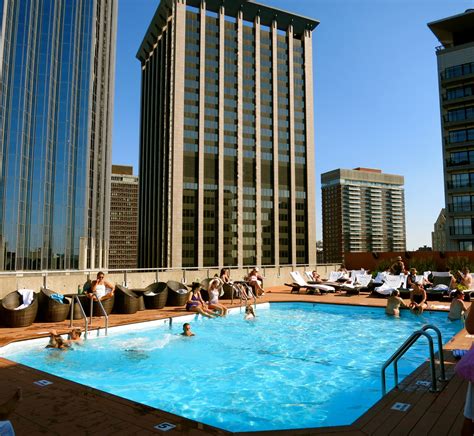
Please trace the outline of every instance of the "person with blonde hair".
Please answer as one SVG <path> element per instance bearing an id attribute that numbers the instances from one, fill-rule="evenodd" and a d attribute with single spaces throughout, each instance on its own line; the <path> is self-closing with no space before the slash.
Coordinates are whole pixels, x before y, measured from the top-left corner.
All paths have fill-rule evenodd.
<path id="1" fill-rule="evenodd" d="M 217 310 L 220 316 L 224 316 L 227 315 L 228 310 L 223 304 L 219 303 L 219 295 L 223 285 L 223 282 L 219 278 L 215 278 L 210 281 L 208 289 L 209 299 L 208 306 L 210 309 Z"/>

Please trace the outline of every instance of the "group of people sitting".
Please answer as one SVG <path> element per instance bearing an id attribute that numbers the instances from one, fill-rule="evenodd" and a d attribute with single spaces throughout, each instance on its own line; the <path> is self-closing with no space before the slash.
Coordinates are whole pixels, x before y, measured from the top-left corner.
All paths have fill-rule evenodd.
<path id="1" fill-rule="evenodd" d="M 228 311 L 224 304 L 219 302 L 219 297 L 224 293 L 222 289 L 225 283 L 233 286 L 236 293 L 244 300 L 248 300 L 256 296 L 257 298 L 264 295 L 263 286 L 263 278 L 259 273 L 258 268 L 254 268 L 248 275 L 244 281 L 238 282 L 233 282 L 230 278 L 230 270 L 224 267 L 220 273 L 220 277 L 215 277 L 210 281 L 207 289 L 208 297 L 208 301 L 204 301 L 201 294 L 202 286 L 199 282 L 192 283 L 191 289 L 186 304 L 186 311 L 195 312 L 209 318 L 214 318 L 217 316 L 226 316 Z"/>

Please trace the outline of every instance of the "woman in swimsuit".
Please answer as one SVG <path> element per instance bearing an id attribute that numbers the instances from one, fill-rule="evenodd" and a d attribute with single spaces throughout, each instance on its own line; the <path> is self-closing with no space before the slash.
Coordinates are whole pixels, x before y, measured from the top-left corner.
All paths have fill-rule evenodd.
<path id="1" fill-rule="evenodd" d="M 210 281 L 208 289 L 209 299 L 208 307 L 211 309 L 214 309 L 218 311 L 220 316 L 224 316 L 227 315 L 228 309 L 222 304 L 220 304 L 218 300 L 220 291 L 223 284 L 220 279 L 216 278 Z"/>
<path id="2" fill-rule="evenodd" d="M 191 292 L 189 294 L 188 299 L 186 305 L 186 310 L 189 311 L 198 313 L 206 317 L 213 318 L 215 317 L 214 313 L 207 308 L 201 296 L 200 291 L 201 286 L 200 283 L 193 283 Z"/>
<path id="3" fill-rule="evenodd" d="M 424 289 L 421 285 L 415 282 L 413 285 L 413 289 L 410 293 L 410 302 L 409 307 L 413 313 L 418 314 L 422 314 L 424 309 L 429 305 L 426 303 L 427 297 L 426 291 Z"/>

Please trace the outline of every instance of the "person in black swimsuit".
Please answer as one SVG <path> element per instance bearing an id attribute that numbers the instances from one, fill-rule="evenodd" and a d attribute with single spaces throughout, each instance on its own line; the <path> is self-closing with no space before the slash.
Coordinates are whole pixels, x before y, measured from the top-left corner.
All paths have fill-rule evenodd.
<path id="1" fill-rule="evenodd" d="M 409 307 L 413 313 L 418 314 L 422 314 L 424 309 L 428 306 L 426 302 L 427 300 L 427 295 L 424 289 L 419 283 L 415 282 L 413 285 L 413 289 L 410 293 L 410 302 Z"/>

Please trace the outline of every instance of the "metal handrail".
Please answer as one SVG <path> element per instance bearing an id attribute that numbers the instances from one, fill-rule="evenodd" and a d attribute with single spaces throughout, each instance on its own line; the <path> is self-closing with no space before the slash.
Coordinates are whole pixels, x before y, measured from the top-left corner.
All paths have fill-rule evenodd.
<path id="1" fill-rule="evenodd" d="M 440 381 L 447 381 L 445 371 L 444 354 L 442 338 L 442 334 L 440 330 L 435 326 L 431 324 L 427 324 L 422 327 L 421 330 L 425 331 L 427 330 L 431 330 L 435 331 L 437 336 L 438 342 L 438 348 L 441 376 L 437 379 Z"/>
<path id="2" fill-rule="evenodd" d="M 98 305 L 102 312 L 105 318 L 105 335 L 109 334 L 108 333 L 108 316 L 99 298 L 98 297 L 95 301 L 92 297 L 90 300 L 90 324 L 92 327 L 93 311 L 93 306 L 94 302 L 98 303 Z"/>
<path id="3" fill-rule="evenodd" d="M 87 339 L 88 333 L 88 323 L 87 316 L 78 296 L 77 295 L 72 298 L 70 316 L 70 327 L 74 326 L 73 325 L 74 315 L 74 308 L 75 300 L 79 306 L 80 309 L 83 316 L 84 322 L 85 324 L 84 339 Z"/>
<path id="4" fill-rule="evenodd" d="M 432 325 L 424 325 L 421 329 L 414 332 L 410 336 L 383 365 L 381 370 L 382 386 L 382 395 L 386 396 L 386 381 L 385 372 L 388 366 L 392 363 L 394 364 L 394 373 L 395 387 L 398 387 L 398 361 L 411 347 L 421 336 L 425 336 L 428 340 L 430 355 L 430 366 L 432 382 L 432 385 L 430 389 L 431 392 L 438 392 L 437 383 L 434 351 L 433 340 L 430 334 L 425 331 L 431 329 L 437 332 L 440 357 L 441 376 L 439 381 L 445 381 L 444 355 L 442 349 L 442 344 L 441 333 L 438 328 Z"/>

